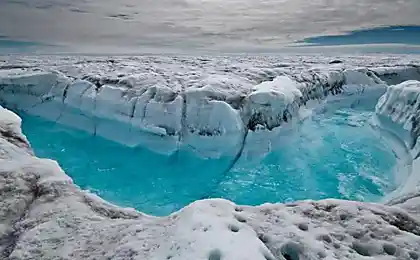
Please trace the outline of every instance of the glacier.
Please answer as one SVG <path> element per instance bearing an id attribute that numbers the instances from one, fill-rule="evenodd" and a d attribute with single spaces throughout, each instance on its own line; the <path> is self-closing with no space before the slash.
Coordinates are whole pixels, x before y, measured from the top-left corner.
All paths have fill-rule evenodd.
<path id="1" fill-rule="evenodd" d="M 340 107 L 360 106 L 375 109 L 377 131 L 389 141 L 398 157 L 408 170 L 406 176 L 402 176 L 400 188 L 379 204 L 337 200 L 307 201 L 284 204 L 266 204 L 256 207 L 242 206 L 220 199 L 198 201 L 166 217 L 149 216 L 131 209 L 117 207 L 89 192 L 81 190 L 60 168 L 56 162 L 36 157 L 21 130 L 19 117 L 5 108 L 0 109 L 1 172 L 0 177 L 0 257 L 7 259 L 290 259 L 398 259 L 418 259 L 420 255 L 420 176 L 418 172 L 419 154 L 420 62 L 416 56 L 319 57 L 315 56 L 259 57 L 167 57 L 155 56 L 123 57 L 23 56 L 5 56 L 0 58 L 0 104 L 10 109 L 17 109 L 109 139 L 131 147 L 140 146 L 159 153 L 172 154 L 184 148 L 205 157 L 231 156 L 233 166 L 240 156 L 262 158 L 276 146 L 281 146 L 277 137 L 316 110 L 334 110 Z"/>

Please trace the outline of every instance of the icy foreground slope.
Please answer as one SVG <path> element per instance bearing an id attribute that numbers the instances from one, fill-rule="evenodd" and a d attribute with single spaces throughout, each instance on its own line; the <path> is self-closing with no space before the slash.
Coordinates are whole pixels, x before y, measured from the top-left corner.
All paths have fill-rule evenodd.
<path id="1" fill-rule="evenodd" d="M 195 202 L 179 212 L 163 218 L 147 216 L 133 210 L 117 208 L 86 192 L 80 190 L 64 173 L 55 162 L 34 157 L 25 138 L 20 131 L 20 119 L 6 109 L 0 109 L 0 123 L 0 259 L 174 259 L 262 259 L 363 259 L 367 256 L 373 256 L 377 259 L 417 259 L 420 255 L 420 194 L 415 194 L 398 202 L 393 206 L 333 200 L 300 202 L 293 204 L 264 205 L 259 207 L 237 206 L 226 200 L 208 200 Z"/>
<path id="2" fill-rule="evenodd" d="M 160 218 L 148 216 L 131 209 L 118 208 L 85 191 L 80 190 L 55 162 L 34 157 L 28 142 L 21 132 L 19 117 L 0 107 L 0 259 L 194 259 L 212 260 L 321 259 L 420 259 L 420 193 L 418 189 L 418 130 L 420 82 L 406 80 L 419 78 L 418 67 L 410 65 L 383 66 L 400 60 L 372 61 L 370 68 L 368 60 L 351 59 L 351 65 L 316 65 L 282 64 L 273 60 L 242 60 L 233 65 L 232 61 L 190 59 L 176 63 L 173 59 L 153 58 L 141 58 L 142 62 L 126 59 L 109 61 L 103 60 L 79 63 L 69 58 L 21 59 L 8 62 L 0 71 L 2 80 L 0 96 L 8 106 L 15 106 L 46 116 L 57 116 L 84 127 L 92 123 L 92 129 L 97 131 L 106 119 L 114 123 L 113 134 L 124 130 L 123 123 L 128 117 L 122 112 L 133 108 L 130 97 L 135 97 L 135 102 L 144 97 L 147 105 L 138 107 L 154 116 L 134 117 L 129 125 L 165 138 L 162 144 L 174 139 L 175 145 L 216 137 L 223 137 L 229 133 L 243 140 L 271 145 L 272 133 L 312 108 L 323 105 L 319 100 L 327 100 L 330 106 L 353 105 L 373 106 L 372 100 L 385 93 L 376 106 L 379 126 L 404 144 L 413 170 L 410 189 L 403 189 L 397 197 L 385 205 L 336 200 L 306 201 L 289 204 L 268 204 L 257 207 L 239 206 L 224 200 L 208 200 L 198 201 L 167 217 Z M 180 117 L 164 115 L 176 110 L 182 100 Z M 119 71 L 129 70 L 121 81 L 114 82 L 118 75 Z M 201 144 L 200 149 L 207 151 L 215 148 Z M 134 83 L 128 87 L 124 83 L 131 78 Z M 115 130 L 115 122 L 121 122 L 121 129 Z M 385 83 L 394 84 L 404 82 L 396 86 L 386 87 Z M 369 68 L 357 69 L 361 62 Z M 102 91 L 110 91 L 100 99 Z M 196 80 L 186 81 L 187 75 Z M 258 153 L 265 146 L 257 146 Z M 176 85 L 177 81 L 190 83 Z M 88 72 L 95 76 L 86 77 Z"/>
<path id="3" fill-rule="evenodd" d="M 86 192 L 79 190 L 54 161 L 34 157 L 25 138 L 21 132 L 19 118 L 5 109 L 0 108 L 0 259 L 171 259 L 233 259 L 255 260 L 278 259 L 363 259 L 373 255 L 377 259 L 418 259 L 420 255 L 420 194 L 414 194 L 397 202 L 392 206 L 334 200 L 300 202 L 293 204 L 269 204 L 257 207 L 239 206 L 224 200 L 210 200 L 198 201 L 167 217 L 159 218 L 145 215 L 130 209 L 117 208 Z"/>

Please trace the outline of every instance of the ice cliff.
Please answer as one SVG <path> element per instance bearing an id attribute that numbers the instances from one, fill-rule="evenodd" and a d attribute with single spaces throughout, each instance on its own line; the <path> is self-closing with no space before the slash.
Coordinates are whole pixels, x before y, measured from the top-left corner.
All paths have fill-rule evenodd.
<path id="1" fill-rule="evenodd" d="M 180 149 L 190 149 L 204 156 L 217 157 L 223 155 L 232 156 L 242 151 L 245 143 L 258 143 L 260 131 L 275 133 L 277 128 L 289 125 L 305 115 L 305 111 L 338 94 L 353 95 L 366 90 L 378 98 L 385 90 L 384 85 L 389 82 L 403 82 L 405 78 L 420 79 L 419 69 L 414 65 L 397 65 L 393 67 L 358 67 L 356 61 L 349 65 L 307 66 L 305 62 L 294 64 L 262 59 L 240 59 L 172 58 L 142 57 L 95 60 L 72 60 L 61 58 L 50 61 L 34 61 L 30 59 L 8 61 L 9 65 L 0 70 L 0 94 L 1 102 L 11 108 L 17 108 L 62 124 L 66 124 L 129 146 L 142 146 L 161 153 L 173 153 Z M 265 143 L 256 148 L 259 152 L 270 149 Z M 357 95 L 362 99 L 368 95 Z"/>
<path id="2" fill-rule="evenodd" d="M 4 65 L 0 65 L 0 96 L 2 104 L 10 108 L 17 108 L 132 146 L 141 145 L 160 152 L 171 153 L 179 149 L 192 149 L 205 156 L 265 154 L 275 144 L 276 135 L 315 109 L 332 109 L 338 106 L 376 106 L 378 127 L 400 142 L 411 168 L 411 174 L 407 178 L 410 187 L 405 186 L 385 204 L 378 204 L 336 200 L 304 201 L 291 204 L 267 204 L 256 207 L 236 205 L 226 200 L 208 200 L 198 201 L 169 216 L 160 218 L 145 215 L 132 209 L 118 208 L 85 191 L 80 190 L 54 161 L 36 158 L 20 129 L 20 118 L 5 108 L 0 109 L 0 259 L 204 259 L 208 260 L 265 259 L 420 259 L 420 195 L 418 177 L 418 144 L 420 109 L 420 70 L 416 65 L 387 58 L 386 62 L 354 58 L 347 64 L 314 64 L 308 59 L 299 63 L 280 62 L 269 58 L 250 59 L 164 58 L 126 58 L 110 59 L 58 57 L 14 58 L 6 57 Z"/>

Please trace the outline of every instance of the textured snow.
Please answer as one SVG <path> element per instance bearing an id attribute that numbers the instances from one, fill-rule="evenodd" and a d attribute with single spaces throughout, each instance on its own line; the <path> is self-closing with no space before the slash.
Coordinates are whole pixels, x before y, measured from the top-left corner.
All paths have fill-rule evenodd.
<path id="1" fill-rule="evenodd" d="M 418 259 L 420 252 L 420 229 L 418 205 L 418 196 L 403 200 L 392 206 L 336 200 L 306 201 L 290 204 L 268 204 L 257 207 L 239 206 L 225 200 L 208 200 L 198 201 L 167 217 L 159 218 L 145 215 L 132 209 L 118 208 L 85 191 L 81 191 L 64 173 L 54 161 L 33 157 L 27 143 L 18 126 L 20 121 L 9 111 L 1 108 L 0 113 L 3 122 L 13 122 L 7 133 L 2 132 L 0 140 L 1 155 L 0 188 L 0 258 L 5 259 L 252 259 L 364 259 L 370 256 L 376 259 Z"/>
<path id="2" fill-rule="evenodd" d="M 146 215 L 131 209 L 114 206 L 86 191 L 81 191 L 53 160 L 35 158 L 27 140 L 21 132 L 19 116 L 0 107 L 0 259 L 207 259 L 212 260 L 233 259 L 418 259 L 420 255 L 420 209 L 418 130 L 420 81 L 419 69 L 407 58 L 348 58 L 344 64 L 330 64 L 319 58 L 307 58 L 301 62 L 268 58 L 200 58 L 124 57 L 115 59 L 58 57 L 6 57 L 8 65 L 0 69 L 0 96 L 4 105 L 14 107 L 130 145 L 140 145 L 164 152 L 174 152 L 183 145 L 207 156 L 226 154 L 249 156 L 264 156 L 276 142 L 276 136 L 315 109 L 334 109 L 339 106 L 360 105 L 373 106 L 372 100 L 379 100 L 376 106 L 378 128 L 394 138 L 395 148 L 405 151 L 411 170 L 405 185 L 384 204 L 377 204 L 337 200 L 305 201 L 288 204 L 267 204 L 256 207 L 236 205 L 229 201 L 218 199 L 197 201 L 170 216 L 160 218 Z"/>

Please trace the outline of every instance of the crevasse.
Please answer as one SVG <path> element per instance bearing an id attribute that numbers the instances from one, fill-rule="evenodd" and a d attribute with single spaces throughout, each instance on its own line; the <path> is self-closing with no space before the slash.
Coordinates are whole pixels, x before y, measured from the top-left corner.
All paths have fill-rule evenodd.
<path id="1" fill-rule="evenodd" d="M 46 68 L 18 68 L 2 70 L 0 74 L 0 92 L 3 105 L 14 108 L 112 140 L 132 147 L 141 146 L 159 153 L 172 154 L 182 149 L 192 151 L 204 157 L 216 158 L 226 156 L 233 158 L 227 171 L 234 166 L 237 160 L 242 156 L 257 159 L 262 158 L 280 144 L 277 140 L 280 133 L 305 117 L 314 109 L 336 109 L 340 107 L 365 106 L 372 107 L 387 88 L 387 84 L 393 84 L 407 79 L 420 77 L 419 68 L 410 65 L 391 67 L 360 68 L 354 67 L 347 68 L 337 66 L 299 70 L 294 69 L 265 69 L 265 79 L 254 72 L 252 67 L 238 71 L 220 72 L 193 66 L 194 70 L 186 72 L 183 61 L 177 65 L 178 72 L 171 76 L 167 71 L 158 73 L 158 65 L 152 71 L 148 68 L 132 74 L 118 75 L 114 72 L 102 75 L 96 75 L 84 68 L 75 75 L 67 75 L 58 70 L 59 66 Z M 411 144 L 407 144 L 409 149 L 413 148 Z M 90 73 L 83 73 L 83 69 Z"/>

